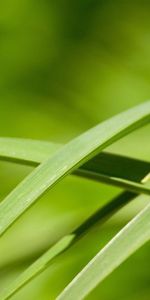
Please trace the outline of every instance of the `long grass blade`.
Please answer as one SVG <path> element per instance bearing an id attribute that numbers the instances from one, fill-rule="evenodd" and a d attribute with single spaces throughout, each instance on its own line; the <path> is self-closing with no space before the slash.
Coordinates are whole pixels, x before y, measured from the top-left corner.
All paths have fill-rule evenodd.
<path id="1" fill-rule="evenodd" d="M 17 219 L 20 216 L 49 188 L 53 186 L 67 175 L 75 170 L 100 152 L 106 147 L 127 134 L 137 128 L 142 126 L 150 121 L 150 101 L 120 114 L 104 122 L 76 138 L 64 146 L 48 159 L 39 166 L 9 194 L 0 205 L 0 235 L 2 235 Z"/>
<path id="2" fill-rule="evenodd" d="M 131 221 L 105 246 L 86 266 L 73 280 L 62 292 L 57 298 L 57 300 L 79 300 L 83 299 L 101 282 L 111 273 L 123 262 L 150 239 L 150 204 L 144 209 Z M 140 195 L 141 199 L 145 196 L 141 196 Z"/>
<path id="3" fill-rule="evenodd" d="M 0 137 L 0 159 L 6 161 L 18 162 L 23 164 L 37 166 L 41 163 L 43 162 L 55 153 L 56 153 L 57 150 L 61 149 L 62 145 L 55 143 L 48 142 L 36 140 L 27 139 L 15 138 L 10 138 Z"/>
<path id="4" fill-rule="evenodd" d="M 11 285 L 6 288 L 0 296 L 0 300 L 6 300 L 15 294 L 24 286 L 48 267 L 52 261 L 54 259 L 65 251 L 72 246 L 81 238 L 87 233 L 98 223 L 102 224 L 110 217 L 122 207 L 131 201 L 136 197 L 136 194 L 128 192 L 124 192 L 118 196 L 97 211 L 88 219 L 75 230 L 75 231 L 61 239 L 44 254 L 38 259 L 18 277 Z"/>
<path id="5" fill-rule="evenodd" d="M 142 161 L 135 159 L 114 154 L 106 152 L 102 152 L 93 158 L 72 173 L 75 175 L 105 183 L 117 186 L 134 192 L 141 193 L 150 194 L 150 188 L 138 183 L 142 179 L 150 172 L 150 162 Z M 39 141 L 18 139 L 8 138 L 0 138 L 0 156 L 2 160 L 17 162 L 36 166 L 41 163 L 56 152 L 56 151 L 62 147 L 60 145 L 47 142 L 43 142 Z"/>

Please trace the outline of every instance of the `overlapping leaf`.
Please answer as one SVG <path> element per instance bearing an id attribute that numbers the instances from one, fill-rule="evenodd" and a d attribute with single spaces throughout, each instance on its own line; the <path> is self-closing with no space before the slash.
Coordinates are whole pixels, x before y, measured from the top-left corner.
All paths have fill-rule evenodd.
<path id="1" fill-rule="evenodd" d="M 150 239 L 150 204 L 144 209 L 133 219 L 101 250 L 72 281 L 57 298 L 57 300 L 79 300 L 83 299 L 102 281 L 114 270 L 131 255 L 139 248 L 144 244 Z M 140 198 L 144 200 L 144 196 L 139 196 Z"/>
<path id="2" fill-rule="evenodd" d="M 118 139 L 135 129 L 149 122 L 150 118 L 150 101 L 106 121 L 85 133 L 64 146 L 55 145 L 47 143 L 14 140 L 14 145 L 9 148 L 11 140 L 0 139 L 1 148 L 0 153 L 1 158 L 18 160 L 26 163 L 35 164 L 42 162 L 17 188 L 12 191 L 0 205 L 0 234 L 4 233 L 10 225 L 44 193 L 47 189 L 51 187 L 68 174 L 72 172 L 78 175 L 121 186 L 136 192 L 149 193 L 150 186 L 144 186 L 138 183 L 149 172 L 149 164 L 105 153 L 98 155 L 103 149 Z M 117 235 L 86 267 L 61 294 L 57 299 L 82 299 L 100 282 L 107 276 L 124 260 L 149 239 L 150 235 L 150 206 L 148 206 Z M 48 263 L 55 257 L 67 248 L 98 221 L 103 219 L 113 213 L 128 201 L 130 201 L 136 195 L 132 193 L 125 193 L 121 197 L 116 199 L 94 215 L 75 231 L 61 240 L 28 269 L 18 279 L 11 287 L 6 290 L 0 299 L 7 299 L 25 284 L 40 272 L 45 269 Z M 117 161 L 120 162 L 124 168 L 119 167 L 113 174 L 118 175 L 112 176 L 112 164 Z M 127 165 L 134 166 L 132 174 L 128 171 Z M 148 196 L 139 196 L 143 198 Z M 24 142 L 25 147 L 22 146 Z"/>
<path id="3" fill-rule="evenodd" d="M 135 129 L 150 121 L 150 103 L 149 101 L 143 104 L 120 114 L 104 122 L 73 140 L 64 146 L 48 159 L 39 166 L 24 180 L 19 184 L 17 188 L 12 191 L 0 205 L 0 234 L 2 235 L 24 211 L 28 209 L 44 192 L 62 179 L 63 177 L 72 172 L 96 155 L 106 147 L 118 139 Z"/>
<path id="4" fill-rule="evenodd" d="M 45 270 L 49 266 L 51 261 L 66 250 L 73 245 L 91 229 L 95 224 L 100 223 L 100 224 L 104 222 L 111 216 L 121 208 L 131 201 L 136 197 L 136 194 L 129 192 L 123 192 L 122 194 L 115 198 L 109 203 L 102 208 L 101 208 L 73 232 L 70 234 L 65 236 L 61 239 L 43 255 L 38 259 L 28 268 L 9 286 L 3 292 L 0 296 L 0 300 L 6 300 L 16 293 L 25 285 L 35 277 Z"/>
<path id="5" fill-rule="evenodd" d="M 102 152 L 87 162 L 78 169 L 73 172 L 73 174 L 79 176 L 91 179 L 121 187 L 134 192 L 141 193 L 150 194 L 150 188 L 143 185 L 139 183 L 148 173 L 150 169 L 150 162 L 143 161 L 106 152 Z M 33 165 L 37 166 L 40 162 L 41 163 L 56 152 L 56 151 L 63 146 L 56 144 L 48 142 L 37 141 L 31 140 L 15 139 L 7 138 L 0 138 L 0 156 L 2 160 L 19 162 L 25 164 Z"/>

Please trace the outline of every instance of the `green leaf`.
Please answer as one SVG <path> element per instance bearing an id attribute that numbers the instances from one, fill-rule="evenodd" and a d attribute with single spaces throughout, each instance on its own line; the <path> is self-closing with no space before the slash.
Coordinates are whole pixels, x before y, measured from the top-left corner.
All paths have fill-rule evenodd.
<path id="1" fill-rule="evenodd" d="M 52 155 L 59 149 L 63 146 L 55 143 L 27 139 L 13 138 L 5 138 L 1 137 L 0 140 L 0 159 L 2 160 L 18 162 L 24 164 L 36 166 L 42 162 L 47 159 Z"/>
<path id="2" fill-rule="evenodd" d="M 83 299 L 101 282 L 132 254 L 145 243 L 150 239 L 150 204 L 144 209 L 131 221 L 105 246 L 85 267 L 72 281 L 63 291 L 57 298 L 57 300 L 79 300 Z M 138 196 L 143 200 L 147 196 Z"/>
<path id="3" fill-rule="evenodd" d="M 106 147 L 133 130 L 145 124 L 150 121 L 150 101 L 120 114 L 98 125 L 75 139 L 64 146 L 48 159 L 39 166 L 8 195 L 0 205 L 0 235 L 2 235 L 17 219 L 25 211 L 49 188 L 53 186 L 68 174 L 75 170 L 87 161 L 96 155 Z"/>
<path id="4" fill-rule="evenodd" d="M 137 196 L 135 194 L 128 192 L 124 192 L 115 198 L 109 203 L 104 206 L 97 211 L 88 219 L 75 230 L 75 231 L 61 239 L 44 254 L 39 258 L 28 268 L 9 286 L 4 290 L 0 296 L 0 300 L 4 300 L 8 299 L 15 294 L 24 286 L 30 281 L 37 276 L 47 268 L 52 260 L 65 251 L 74 244 L 94 227 L 98 223 L 102 224 L 110 217 L 122 207 L 131 201 Z"/>
<path id="5" fill-rule="evenodd" d="M 73 174 L 79 176 L 91 179 L 121 187 L 131 191 L 141 193 L 150 194 L 150 188 L 144 186 L 138 182 L 142 180 L 150 171 L 150 163 L 110 153 L 102 152 L 95 157 L 90 160 L 79 168 L 80 169 L 75 170 Z M 62 147 L 60 145 L 47 142 L 28 140 L 8 138 L 0 138 L 0 155 L 1 159 L 19 162 L 24 164 L 37 165 L 42 162 L 55 153 L 58 149 Z"/>

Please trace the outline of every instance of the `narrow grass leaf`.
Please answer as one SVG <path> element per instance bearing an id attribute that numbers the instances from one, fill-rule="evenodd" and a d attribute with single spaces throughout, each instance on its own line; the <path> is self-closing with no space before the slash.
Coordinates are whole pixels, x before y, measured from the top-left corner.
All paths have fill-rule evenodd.
<path id="1" fill-rule="evenodd" d="M 96 155 L 106 147 L 135 129 L 142 126 L 150 121 L 150 100 L 144 104 L 138 106 L 120 114 L 98 125 L 70 142 L 64 146 L 48 159 L 39 166 L 10 193 L 0 205 L 0 236 L 17 220 L 17 218 L 25 211 L 49 188 L 53 186 L 68 174 L 72 172 Z"/>
<path id="2" fill-rule="evenodd" d="M 98 223 L 102 224 L 110 217 L 122 207 L 131 201 L 136 197 L 136 194 L 128 192 L 124 192 L 116 197 L 103 207 L 98 210 L 82 224 L 73 232 L 66 236 L 61 239 L 45 253 L 38 259 L 28 268 L 9 286 L 4 290 L 0 296 L 0 300 L 6 300 L 15 294 L 24 286 L 48 267 L 54 258 L 61 254 L 74 244 L 94 227 Z"/>
<path id="3" fill-rule="evenodd" d="M 105 246 L 86 266 L 73 280 L 62 292 L 57 298 L 57 300 L 79 300 L 83 299 L 101 282 L 132 254 L 143 245 L 150 239 L 150 204 L 144 209 L 131 221 Z M 145 196 L 138 196 L 142 199 Z"/>
<path id="4" fill-rule="evenodd" d="M 93 158 L 72 173 L 75 175 L 91 179 L 108 184 L 114 185 L 135 192 L 141 193 L 150 194 L 150 188 L 137 183 L 142 179 L 150 172 L 150 162 L 143 161 L 106 152 L 102 152 Z M 62 147 L 62 146 L 48 142 L 20 139 L 6 138 L 0 138 L 0 155 L 1 159 L 8 161 L 13 161 L 29 165 L 37 165 L 42 162 L 55 153 L 59 149 Z"/>

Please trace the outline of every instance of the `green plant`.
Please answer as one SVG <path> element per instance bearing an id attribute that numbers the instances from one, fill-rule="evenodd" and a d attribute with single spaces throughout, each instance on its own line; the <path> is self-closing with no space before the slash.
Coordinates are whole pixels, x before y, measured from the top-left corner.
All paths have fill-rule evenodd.
<path id="1" fill-rule="evenodd" d="M 4 200 L 0 205 L 0 235 L 4 234 L 9 227 L 28 209 L 30 208 L 45 191 L 52 187 L 70 173 L 95 180 L 122 187 L 126 190 L 116 198 L 99 210 L 78 228 L 74 231 L 60 240 L 31 266 L 0 295 L 0 299 L 4 300 L 9 298 L 14 294 L 24 285 L 46 268 L 54 258 L 55 258 L 74 243 L 97 222 L 103 222 L 118 210 L 124 205 L 136 197 L 139 197 L 144 200 L 150 193 L 150 185 L 148 181 L 149 168 L 150 164 L 145 162 L 103 152 L 100 154 L 106 147 L 136 129 L 146 124 L 150 121 L 150 101 L 120 114 L 104 122 L 73 140 L 69 143 L 63 146 L 37 141 L 0 138 L 0 153 L 1 159 L 8 160 L 17 161 L 25 164 L 38 165 L 33 172 L 18 185 Z M 58 299 L 82 299 L 127 258 L 146 242 L 150 239 L 150 205 L 148 205 L 104 247 L 74 279 L 58 297 Z M 139 193 L 144 195 L 138 196 Z"/>

